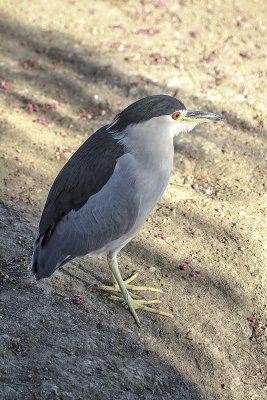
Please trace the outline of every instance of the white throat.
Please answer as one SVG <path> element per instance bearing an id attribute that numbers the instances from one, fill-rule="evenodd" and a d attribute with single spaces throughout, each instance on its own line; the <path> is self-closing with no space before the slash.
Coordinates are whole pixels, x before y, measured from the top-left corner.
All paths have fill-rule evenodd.
<path id="1" fill-rule="evenodd" d="M 194 129 L 194 127 L 198 124 L 190 123 L 189 123 L 185 121 L 182 121 L 177 123 L 176 132 L 174 136 L 176 136 L 180 134 L 181 133 L 185 133 L 189 132 Z"/>

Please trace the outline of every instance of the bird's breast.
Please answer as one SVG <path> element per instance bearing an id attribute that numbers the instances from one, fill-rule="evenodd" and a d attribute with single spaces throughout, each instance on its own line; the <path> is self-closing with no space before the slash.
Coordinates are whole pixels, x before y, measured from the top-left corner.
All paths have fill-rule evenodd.
<path id="1" fill-rule="evenodd" d="M 172 172 L 173 162 L 172 157 L 167 157 L 163 163 L 158 158 L 157 163 L 151 159 L 147 159 L 143 158 L 141 163 L 140 161 L 136 163 L 137 167 L 136 172 L 136 185 L 140 202 L 138 219 L 137 221 L 137 225 L 142 225 L 148 217 L 151 211 L 162 196 L 167 186 Z"/>
<path id="2" fill-rule="evenodd" d="M 155 125 L 151 126 L 147 126 L 129 127 L 121 141 L 124 146 L 125 150 L 134 160 L 134 166 L 130 173 L 134 175 L 134 180 L 136 183 L 136 189 L 140 204 L 140 220 L 145 220 L 154 206 L 160 199 L 169 181 L 173 166 L 174 147 L 173 142 L 173 136 L 171 132 L 167 130 L 166 132 Z"/>

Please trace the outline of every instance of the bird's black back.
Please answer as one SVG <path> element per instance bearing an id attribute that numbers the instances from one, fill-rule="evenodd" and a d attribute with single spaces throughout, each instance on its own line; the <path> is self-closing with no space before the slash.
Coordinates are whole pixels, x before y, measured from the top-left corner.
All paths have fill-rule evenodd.
<path id="1" fill-rule="evenodd" d="M 79 210 L 87 201 L 90 197 L 100 191 L 107 182 L 113 173 L 118 158 L 125 153 L 123 147 L 104 126 L 102 127 L 83 143 L 83 144 L 74 154 L 65 165 L 56 178 L 50 190 L 41 218 L 39 226 L 39 235 L 44 235 L 43 244 L 49 239 L 56 224 L 67 214 L 72 210 Z"/>

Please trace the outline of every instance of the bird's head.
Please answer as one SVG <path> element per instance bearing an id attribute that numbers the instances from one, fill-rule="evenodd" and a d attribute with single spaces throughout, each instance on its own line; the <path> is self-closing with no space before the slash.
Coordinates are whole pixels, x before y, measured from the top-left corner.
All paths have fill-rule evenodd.
<path id="1" fill-rule="evenodd" d="M 173 97 L 166 95 L 155 95 L 153 96 L 148 96 L 133 103 L 117 115 L 113 122 L 109 125 L 109 129 L 117 133 L 125 131 L 128 126 L 140 124 L 141 125 L 148 130 L 155 130 L 162 129 L 162 131 L 168 130 L 174 137 L 180 133 L 191 131 L 196 125 L 206 122 L 213 121 L 220 121 L 224 119 L 224 116 L 209 112 L 188 110 L 183 103 Z"/>

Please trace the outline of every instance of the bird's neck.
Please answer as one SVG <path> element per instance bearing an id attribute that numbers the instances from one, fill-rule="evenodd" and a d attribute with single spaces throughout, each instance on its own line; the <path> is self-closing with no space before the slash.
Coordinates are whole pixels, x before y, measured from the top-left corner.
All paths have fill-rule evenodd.
<path id="1" fill-rule="evenodd" d="M 167 171 L 171 174 L 173 163 L 174 150 L 173 135 L 169 132 L 163 132 L 159 128 L 151 129 L 148 130 L 147 127 L 140 127 L 138 130 L 134 127 L 129 127 L 125 133 L 120 138 L 121 143 L 124 145 L 125 149 L 131 153 L 135 157 L 139 164 L 143 166 L 144 170 L 155 170 Z"/>

